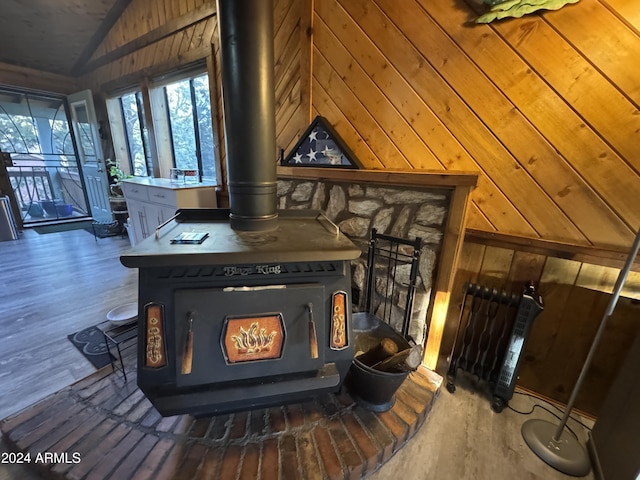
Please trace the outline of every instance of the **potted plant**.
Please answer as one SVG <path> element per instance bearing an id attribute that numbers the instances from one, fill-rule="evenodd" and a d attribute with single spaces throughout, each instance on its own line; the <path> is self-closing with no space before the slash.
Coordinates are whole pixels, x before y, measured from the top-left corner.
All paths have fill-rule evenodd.
<path id="1" fill-rule="evenodd" d="M 108 168 L 108 174 L 110 181 L 110 201 L 111 207 L 113 212 L 126 211 L 127 209 L 122 188 L 122 182 L 127 176 L 120 166 L 118 162 L 110 158 L 106 159 L 106 164 Z"/>
<path id="2" fill-rule="evenodd" d="M 123 197 L 122 186 L 122 180 L 128 177 L 127 176 L 120 166 L 118 161 L 113 160 L 109 157 L 106 162 L 110 184 L 110 190 L 112 195 L 116 197 Z"/>

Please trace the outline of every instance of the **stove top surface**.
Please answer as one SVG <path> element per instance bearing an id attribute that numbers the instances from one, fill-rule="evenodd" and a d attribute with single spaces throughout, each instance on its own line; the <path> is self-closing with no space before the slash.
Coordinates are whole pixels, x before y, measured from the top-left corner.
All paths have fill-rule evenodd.
<path id="1" fill-rule="evenodd" d="M 121 263 L 128 267 L 156 267 L 182 265 L 195 265 L 246 264 L 262 262 L 280 262 L 351 260 L 360 256 L 361 252 L 332 222 L 319 211 L 311 210 L 285 210 L 279 211 L 277 228 L 269 231 L 251 232 L 239 232 L 229 227 L 229 209 L 184 209 L 178 211 L 177 216 L 152 235 L 135 246 L 127 253 L 121 256 Z M 171 243 L 181 238 L 198 242 L 198 234 L 205 239 L 200 243 Z"/>

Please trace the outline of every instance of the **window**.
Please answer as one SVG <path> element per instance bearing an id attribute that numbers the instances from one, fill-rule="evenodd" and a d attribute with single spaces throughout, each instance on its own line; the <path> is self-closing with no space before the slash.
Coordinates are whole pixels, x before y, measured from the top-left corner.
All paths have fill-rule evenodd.
<path id="1" fill-rule="evenodd" d="M 152 170 L 150 167 L 151 161 L 148 149 L 148 132 L 145 125 L 144 108 L 142 98 L 142 92 L 139 91 L 127 94 L 120 97 L 120 101 L 123 117 L 124 127 L 130 164 L 129 166 L 133 175 L 138 176 L 148 176 Z"/>
<path id="2" fill-rule="evenodd" d="M 126 173 L 141 176 L 153 175 L 168 178 L 170 168 L 195 169 L 199 171 L 201 179 L 216 183 L 219 175 L 215 133 L 212 121 L 215 117 L 210 96 L 209 78 L 200 65 L 199 69 L 155 78 L 148 89 L 148 95 L 143 95 L 143 88 L 121 91 L 106 101 L 116 159 Z"/>
<path id="3" fill-rule="evenodd" d="M 75 155 L 64 106 L 64 101 L 62 97 L 47 96 L 10 90 L 0 89 L 0 150 L 19 155 L 37 155 L 51 157 L 57 160 L 68 161 L 67 156 Z"/>
<path id="4" fill-rule="evenodd" d="M 206 74 L 174 82 L 163 86 L 166 102 L 173 157 L 173 166 L 182 169 L 197 169 L 203 179 L 215 180 L 216 174 L 211 112 L 211 103 L 209 94 L 208 75 Z"/>
<path id="5" fill-rule="evenodd" d="M 23 223 L 30 224 L 70 217 L 86 217 L 88 213 L 86 198 L 79 171 L 79 161 L 70 131 L 64 97 L 52 94 L 29 92 L 8 88 L 0 88 L 0 150 L 11 154 L 12 165 L 7 167 L 9 183 L 21 211 Z M 69 213 L 62 213 L 55 208 L 56 202 L 70 205 Z M 88 149 L 81 132 L 81 138 L 76 139 L 78 147 Z"/>
<path id="6" fill-rule="evenodd" d="M 107 100 L 107 107 L 116 159 L 124 172 L 137 176 L 149 176 L 153 172 L 151 155 L 149 147 L 148 130 L 145 121 L 145 111 L 141 90 L 136 90 Z"/>

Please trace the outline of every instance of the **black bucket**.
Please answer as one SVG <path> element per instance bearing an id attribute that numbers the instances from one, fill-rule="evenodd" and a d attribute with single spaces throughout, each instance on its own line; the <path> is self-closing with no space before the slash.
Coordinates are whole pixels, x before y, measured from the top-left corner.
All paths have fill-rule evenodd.
<path id="1" fill-rule="evenodd" d="M 385 372 L 374 369 L 355 358 L 350 368 L 348 386 L 351 394 L 358 403 L 368 410 L 379 412 L 383 412 L 392 408 L 395 402 L 395 393 L 407 377 L 410 372 Z M 383 338 L 391 338 L 397 345 L 399 350 L 410 348 L 409 342 L 391 327 L 373 315 L 365 313 L 355 313 L 353 317 L 353 328 L 355 336 L 355 351 L 367 352 L 378 345 Z"/>

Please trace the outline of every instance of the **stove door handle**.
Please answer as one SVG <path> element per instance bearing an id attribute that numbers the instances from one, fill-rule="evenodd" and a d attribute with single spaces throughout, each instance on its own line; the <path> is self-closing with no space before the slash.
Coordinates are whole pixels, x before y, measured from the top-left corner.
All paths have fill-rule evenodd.
<path id="1" fill-rule="evenodd" d="M 186 375 L 191 374 L 192 370 L 193 350 L 193 321 L 195 317 L 195 312 L 189 312 L 187 320 L 188 324 L 188 329 L 186 334 L 183 353 L 182 359 L 182 363 L 181 374 Z"/>
<path id="2" fill-rule="evenodd" d="M 307 308 L 308 308 L 309 322 L 308 326 L 309 330 L 310 355 L 314 359 L 318 359 L 318 345 L 316 331 L 315 323 L 313 313 L 313 307 L 312 303 L 308 303 Z"/>

